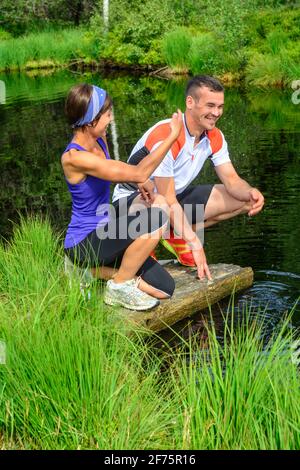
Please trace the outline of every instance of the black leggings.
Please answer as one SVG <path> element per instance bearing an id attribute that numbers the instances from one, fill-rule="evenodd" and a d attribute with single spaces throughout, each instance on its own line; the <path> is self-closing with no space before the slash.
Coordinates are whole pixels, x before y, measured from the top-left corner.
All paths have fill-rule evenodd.
<path id="1" fill-rule="evenodd" d="M 167 216 L 160 208 L 156 207 L 143 209 L 138 215 L 124 215 L 120 216 L 118 212 L 115 226 L 114 227 L 114 237 L 110 239 L 110 232 L 106 237 L 99 238 L 99 231 L 95 230 L 88 235 L 85 239 L 75 246 L 64 250 L 73 263 L 83 267 L 91 267 L 106 266 L 118 268 L 121 264 L 124 253 L 129 246 L 137 237 L 133 238 L 128 229 L 131 223 L 136 222 L 138 216 L 141 222 L 140 225 L 139 236 L 158 230 L 167 222 Z M 175 284 L 173 279 L 167 271 L 156 261 L 149 256 L 136 273 L 148 284 L 172 297 L 175 288 Z M 112 225 L 113 221 L 110 221 L 104 228 L 104 232 L 108 232 Z M 137 194 L 128 197 L 128 208 Z M 125 227 L 126 237 L 123 237 Z"/>

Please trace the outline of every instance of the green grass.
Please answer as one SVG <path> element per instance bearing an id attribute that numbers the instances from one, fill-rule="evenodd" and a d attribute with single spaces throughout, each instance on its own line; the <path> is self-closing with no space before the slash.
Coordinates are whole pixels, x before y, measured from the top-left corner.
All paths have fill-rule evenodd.
<path id="1" fill-rule="evenodd" d="M 287 321 L 270 340 L 268 345 L 263 346 L 262 336 L 263 324 L 259 326 L 247 320 L 243 326 L 235 327 L 227 317 L 224 335 L 224 345 L 220 346 L 214 329 L 208 330 L 207 350 L 191 355 L 189 366 L 180 357 L 173 370 L 174 398 L 178 398 L 179 421 L 175 430 L 176 442 L 175 447 L 195 449 L 299 449 L 300 444 L 299 431 L 299 372 L 291 360 L 291 338 L 287 333 Z M 249 316 L 249 310 L 244 313 Z"/>
<path id="2" fill-rule="evenodd" d="M 83 299 L 77 281 L 70 284 L 64 273 L 61 239 L 54 235 L 48 221 L 35 218 L 22 221 L 11 242 L 0 248 L 0 339 L 6 346 L 6 364 L 0 364 L 0 442 L 1 448 L 49 449 L 293 449 L 300 448 L 300 401 L 299 372 L 291 353 L 292 334 L 287 319 L 267 343 L 263 344 L 262 325 L 251 322 L 249 308 L 240 314 L 246 320 L 237 327 L 233 316 L 228 314 L 222 343 L 218 340 L 214 327 L 207 327 L 206 343 L 199 344 L 199 337 L 186 341 L 180 339 L 176 352 L 165 345 L 166 354 L 157 353 L 143 332 L 132 331 L 130 335 L 115 311 L 104 306 L 100 286 L 92 285 L 90 301 Z M 251 319 L 255 318 L 255 312 L 251 312 Z"/>
<path id="3" fill-rule="evenodd" d="M 167 63 L 169 66 L 179 70 L 188 70 L 188 65 L 187 58 L 189 54 L 191 43 L 191 33 L 185 28 L 179 28 L 173 31 L 172 31 L 166 35 L 163 41 L 163 54 Z"/>
<path id="4" fill-rule="evenodd" d="M 223 42 L 210 32 L 205 32 L 201 33 L 185 28 L 179 28 L 167 34 L 163 39 L 163 52 L 166 63 L 175 70 L 189 72 L 194 75 L 201 73 L 220 76 L 221 77 L 228 73 L 235 73 L 239 72 L 243 56 L 239 51 L 234 55 L 228 52 Z"/>
<path id="5" fill-rule="evenodd" d="M 197 30 L 193 25 L 189 28 L 177 27 L 165 35 L 162 40 L 162 51 L 165 62 L 176 71 L 184 71 L 193 74 L 203 73 L 216 76 L 225 82 L 240 80 L 246 78 L 246 82 L 256 87 L 289 87 L 292 80 L 297 80 L 300 72 L 299 56 L 300 52 L 299 43 L 299 8 L 291 11 L 283 7 L 279 12 L 270 10 L 253 12 L 245 16 L 240 25 L 240 41 L 234 24 L 228 17 L 227 32 L 219 29 L 212 18 L 212 27 L 202 24 Z"/>
<path id="6" fill-rule="evenodd" d="M 77 29 L 58 30 L 36 33 L 32 33 L 21 37 L 0 41 L 0 71 L 22 70 L 40 68 L 52 68 L 67 64 L 71 61 L 82 60 L 92 60 L 94 52 L 94 47 L 91 39 L 85 30 L 77 28 Z"/>

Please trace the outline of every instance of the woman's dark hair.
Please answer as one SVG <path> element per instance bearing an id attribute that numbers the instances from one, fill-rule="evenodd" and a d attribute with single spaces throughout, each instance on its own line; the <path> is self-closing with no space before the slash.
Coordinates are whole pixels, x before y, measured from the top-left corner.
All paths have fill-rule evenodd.
<path id="1" fill-rule="evenodd" d="M 199 88 L 206 87 L 210 89 L 210 91 L 221 92 L 225 91 L 223 86 L 218 80 L 213 77 L 206 75 L 198 75 L 189 80 L 189 81 L 186 87 L 185 97 L 186 95 L 186 97 L 190 95 L 191 96 L 195 99 L 197 99 L 197 91 Z"/>
<path id="2" fill-rule="evenodd" d="M 72 126 L 84 116 L 87 111 L 90 99 L 91 99 L 93 88 L 91 85 L 85 83 L 73 86 L 69 92 L 65 104 L 65 113 L 67 117 L 68 123 Z M 101 117 L 107 110 L 111 108 L 113 103 L 111 97 L 106 93 L 106 98 L 103 106 L 90 125 L 95 126 Z M 78 129 L 79 127 L 84 131 L 87 125 L 76 127 L 73 129 Z"/>

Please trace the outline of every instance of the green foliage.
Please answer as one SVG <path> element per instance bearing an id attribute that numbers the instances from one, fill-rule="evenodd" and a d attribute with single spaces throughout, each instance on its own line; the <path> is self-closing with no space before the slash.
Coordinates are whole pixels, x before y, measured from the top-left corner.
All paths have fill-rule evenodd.
<path id="1" fill-rule="evenodd" d="M 159 0 L 150 0 L 146 2 L 140 1 L 120 1 L 112 0 L 110 4 L 109 31 L 105 36 L 103 23 L 103 19 L 101 15 L 102 1 L 99 2 L 98 12 L 91 23 L 91 28 L 94 33 L 95 39 L 102 35 L 101 46 L 99 52 L 100 57 L 106 59 L 113 58 L 114 62 L 121 64 L 135 64 L 139 65 L 148 64 L 157 64 L 161 62 L 160 38 L 171 26 L 175 20 L 173 11 L 168 2 L 162 2 Z"/>
<path id="2" fill-rule="evenodd" d="M 233 55 L 227 50 L 225 44 L 212 33 L 196 33 L 192 30 L 184 28 L 179 28 L 165 35 L 163 42 L 163 47 L 164 57 L 168 65 L 179 69 L 186 70 L 194 74 L 203 73 L 221 75 L 227 72 L 234 72 L 240 69 L 243 58 L 242 53 L 237 53 Z"/>
<path id="3" fill-rule="evenodd" d="M 191 43 L 191 50 L 188 58 L 190 65 L 190 69 L 193 74 L 202 73 L 220 75 L 228 71 L 235 72 L 239 66 L 239 55 L 232 56 L 225 48 L 224 44 L 216 38 L 211 33 L 207 33 L 194 37 Z"/>
<path id="4" fill-rule="evenodd" d="M 280 9 L 272 10 L 268 9 L 259 11 L 251 14 L 247 17 L 247 24 L 246 33 L 250 40 L 250 44 L 256 47 L 260 47 L 264 44 L 264 40 L 270 33 L 283 31 L 291 41 L 298 41 L 299 36 L 300 8 L 293 9 L 279 8 Z"/>
<path id="5" fill-rule="evenodd" d="M 248 32 L 252 33 L 250 45 L 246 52 L 248 59 L 246 70 L 247 81 L 253 85 L 265 87 L 270 86 L 286 86 L 294 79 L 298 79 L 300 70 L 300 65 L 299 61 L 300 53 L 299 37 L 300 9 L 291 10 L 281 9 L 278 11 L 264 11 L 249 17 L 248 28 Z"/>
<path id="6" fill-rule="evenodd" d="M 224 342 L 221 346 L 215 330 L 208 328 L 207 335 L 206 348 L 196 354 L 189 356 L 189 364 L 179 357 L 172 370 L 173 397 L 178 397 L 177 405 L 180 410 L 179 421 L 175 423 L 176 448 L 195 449 L 220 449 L 224 450 L 243 449 L 290 449 L 299 447 L 299 426 L 297 422 L 299 410 L 295 396 L 291 397 L 290 390 L 298 389 L 299 373 L 295 364 L 290 368 L 291 357 L 290 336 L 287 330 L 287 321 L 273 336 L 264 349 L 262 338 L 263 324 L 254 324 L 246 320 L 235 329 L 233 319 L 227 316 L 225 320 Z M 244 314 L 247 318 L 250 312 L 247 308 Z"/>
<path id="7" fill-rule="evenodd" d="M 169 66 L 180 69 L 186 69 L 188 65 L 187 61 L 191 46 L 192 35 L 188 29 L 182 27 L 174 30 L 166 34 L 163 40 L 163 50 L 164 58 Z"/>
<path id="8" fill-rule="evenodd" d="M 275 56 L 272 54 L 257 54 L 252 57 L 249 62 L 246 69 L 246 74 L 247 82 L 255 86 L 263 87 L 274 86 L 282 87 L 288 85 L 292 80 L 296 80 L 300 73 L 300 64 L 296 64 L 286 53 L 286 51 L 282 50 Z"/>
<path id="9" fill-rule="evenodd" d="M 281 52 L 282 49 L 287 45 L 288 41 L 288 36 L 286 32 L 279 30 L 275 30 L 268 34 L 266 38 L 266 48 L 268 48 L 269 49 L 271 54 L 275 55 Z"/>
<path id="10" fill-rule="evenodd" d="M 146 0 L 110 0 L 108 25 L 104 27 L 103 14 L 103 0 L 95 2 L 88 0 L 67 1 L 59 0 L 38 0 L 34 2 L 3 0 L 4 4 L 0 14 L 0 24 L 5 25 L 5 30 L 17 36 L 27 31 L 33 32 L 58 30 L 72 25 L 78 25 L 90 21 L 89 31 L 74 49 L 74 55 L 81 57 L 88 63 L 94 60 L 123 67 L 158 67 L 166 64 L 178 70 L 194 73 L 202 72 L 216 74 L 225 80 L 236 77 L 242 78 L 250 71 L 249 80 L 255 83 L 258 69 L 262 67 L 261 74 L 261 83 L 266 83 L 268 74 L 274 71 L 275 76 L 270 78 L 270 83 L 285 84 L 298 73 L 300 8 L 291 0 L 248 0 L 244 2 L 237 0 L 216 0 L 212 3 L 204 0 Z M 49 54 L 35 54 L 44 57 L 37 60 L 28 56 L 28 50 L 16 52 L 16 48 L 10 53 L 0 49 L 0 64 L 4 62 L 9 66 L 19 68 L 25 60 L 30 61 L 30 67 L 54 66 L 65 58 L 67 62 L 72 55 L 71 51 L 64 53 L 68 46 L 60 48 L 55 58 L 49 49 Z M 264 68 L 259 54 L 268 54 Z M 287 58 L 284 65 L 278 64 L 286 51 Z M 6 33 L 0 32 L 0 42 L 8 38 Z M 25 48 L 30 49 L 29 45 L 25 42 Z"/>
<path id="11" fill-rule="evenodd" d="M 5 342 L 7 353 L 6 363 L 0 365 L 0 424 L 1 436 L 9 447 L 13 440 L 28 448 L 61 449 L 97 448 L 108 449 L 159 448 L 166 439 L 171 418 L 164 390 L 158 398 L 156 390 L 160 361 L 154 361 L 139 341 L 135 343 L 123 334 L 117 312 L 104 309 L 101 297 L 101 287 L 92 286 L 92 300 L 87 303 L 80 294 L 79 283 L 70 283 L 64 274 L 62 250 L 58 248 L 58 239 L 53 233 L 48 223 L 38 218 L 29 220 L 23 220 L 20 227 L 16 229 L 12 244 L 7 247 L 0 246 L 1 277 L 0 282 L 0 339 Z M 145 355 L 149 360 L 145 365 Z"/>
<path id="12" fill-rule="evenodd" d="M 234 0 L 229 0 L 225 2 L 222 0 L 216 0 L 213 2 L 207 2 L 204 14 L 204 23 L 207 29 L 215 34 L 222 42 L 227 50 L 234 53 L 238 48 L 242 47 L 246 44 L 248 39 L 245 33 L 245 19 L 251 7 L 251 2 L 243 2 L 242 7 L 240 1 Z"/>
<path id="13" fill-rule="evenodd" d="M 5 29 L 14 35 L 18 36 L 28 32 L 40 32 L 50 27 L 52 30 L 56 27 L 60 28 L 64 27 L 77 26 L 88 21 L 94 7 L 94 2 L 90 0 L 36 0 L 32 1 L 24 0 L 1 0 L 0 23 L 4 25 Z"/>
<path id="14" fill-rule="evenodd" d="M 12 37 L 12 35 L 8 32 L 4 30 L 1 27 L 0 30 L 0 42 L 6 40 L 13 38 Z"/>
<path id="15" fill-rule="evenodd" d="M 162 2 L 151 0 L 145 3 L 141 0 L 121 1 L 116 4 L 116 0 L 111 0 L 110 5 L 109 30 L 107 35 L 104 31 L 101 13 L 92 21 L 92 29 L 95 39 L 102 35 L 99 56 L 107 61 L 123 65 L 159 65 L 165 62 L 174 69 L 194 73 L 204 72 L 226 77 L 235 76 L 244 77 L 246 64 L 250 62 L 246 72 L 250 71 L 250 82 L 254 69 L 260 68 L 264 61 L 256 58 L 258 53 L 274 54 L 274 65 L 267 57 L 267 64 L 261 72 L 265 84 L 268 75 L 273 69 L 275 76 L 270 78 L 270 83 L 284 85 L 297 71 L 297 44 L 296 40 L 299 36 L 299 9 L 287 8 L 292 2 L 253 0 L 241 3 L 237 0 L 217 0 L 212 4 L 201 0 L 196 2 L 190 0 L 183 2 L 179 0 Z M 289 52 L 284 66 L 279 65 L 285 48 Z M 101 12 L 101 2 L 99 2 L 99 12 Z"/>
<path id="16" fill-rule="evenodd" d="M 13 70 L 40 67 L 54 67 L 59 64 L 63 65 L 72 60 L 91 58 L 94 53 L 92 39 L 87 36 L 85 30 L 78 29 L 70 29 L 39 33 L 33 33 L 26 36 L 8 40 L 0 43 L 0 70 Z"/>
<path id="17" fill-rule="evenodd" d="M 262 313 L 246 306 L 236 319 L 229 311 L 224 316 L 224 331 L 216 331 L 212 317 L 205 318 L 201 333 L 186 340 L 177 334 L 178 342 L 176 351 L 164 342 L 164 353 L 155 351 L 144 332 L 132 327 L 130 331 L 119 311 L 104 305 L 102 299 L 102 285 L 93 284 L 89 301 L 83 298 L 77 281 L 70 283 L 63 270 L 63 256 L 60 240 L 53 232 L 48 221 L 40 218 L 22 220 L 20 227 L 16 227 L 12 242 L 7 246 L 0 245 L 0 341 L 6 348 L 5 364 L 0 364 L 0 427 L 2 448 L 37 449 L 125 449 L 192 449 L 300 449 L 300 421 L 299 353 L 295 352 L 296 343 L 289 325 L 289 316 L 280 324 L 268 340 L 264 341 L 264 322 Z"/>

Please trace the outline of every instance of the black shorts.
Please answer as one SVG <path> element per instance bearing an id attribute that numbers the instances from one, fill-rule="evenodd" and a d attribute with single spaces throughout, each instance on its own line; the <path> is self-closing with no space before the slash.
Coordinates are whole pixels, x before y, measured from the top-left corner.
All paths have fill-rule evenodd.
<path id="1" fill-rule="evenodd" d="M 118 268 L 121 264 L 124 253 L 129 246 L 137 237 L 132 237 L 129 230 L 124 238 L 124 229 L 128 229 L 131 223 L 135 223 L 137 217 L 141 217 L 139 236 L 156 231 L 167 223 L 167 216 L 163 210 L 157 207 L 145 208 L 141 212 L 134 215 L 128 215 L 124 213 L 122 208 L 122 215 L 120 215 L 119 204 L 114 204 L 116 211 L 116 222 L 115 226 L 116 230 L 113 237 L 108 236 L 100 239 L 97 230 L 92 231 L 85 239 L 72 248 L 65 249 L 65 252 L 72 262 L 81 267 L 89 267 L 108 266 Z M 148 257 L 136 274 L 153 287 L 171 296 L 175 288 L 175 282 L 168 272 L 156 261 L 152 258 Z M 128 210 L 137 193 L 129 197 L 125 204 Z M 109 231 L 111 221 L 103 228 L 104 232 Z"/>
<path id="2" fill-rule="evenodd" d="M 210 184 L 206 184 L 204 185 L 190 186 L 181 193 L 176 196 L 178 201 L 183 208 L 186 205 L 185 213 L 187 217 L 190 224 L 195 224 L 198 222 L 204 222 L 204 211 L 212 190 L 214 185 Z M 197 211 L 197 205 L 203 206 L 203 211 L 201 211 L 201 206 Z M 203 212 L 203 220 L 198 220 L 201 216 L 201 212 Z"/>

